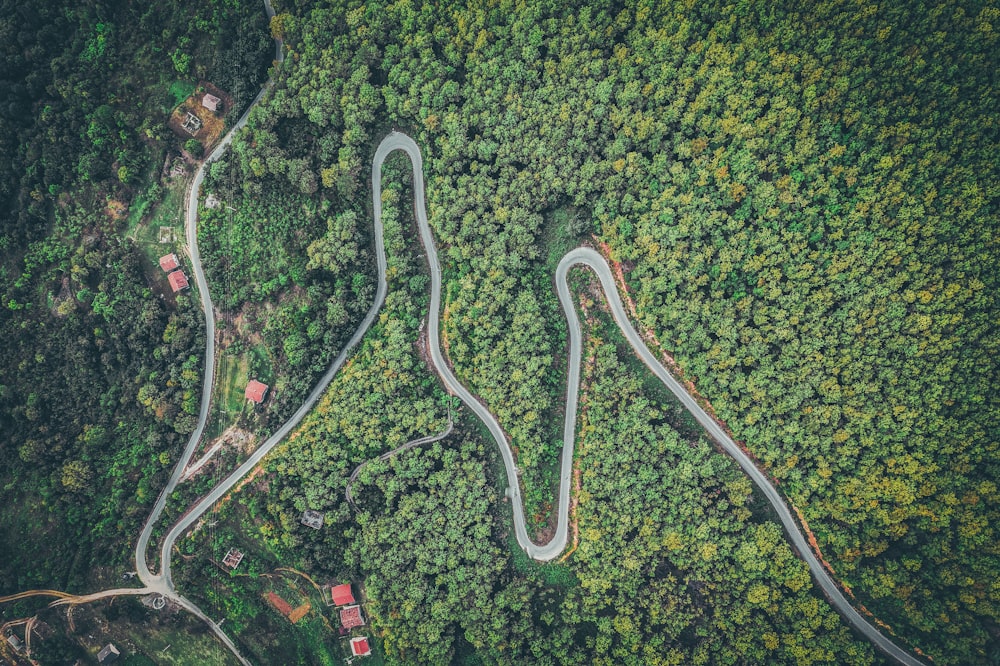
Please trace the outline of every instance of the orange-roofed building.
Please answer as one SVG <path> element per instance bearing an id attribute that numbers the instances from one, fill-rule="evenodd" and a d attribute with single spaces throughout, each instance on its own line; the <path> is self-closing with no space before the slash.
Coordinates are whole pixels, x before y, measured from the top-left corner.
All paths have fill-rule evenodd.
<path id="1" fill-rule="evenodd" d="M 352 589 L 350 584 L 343 584 L 331 588 L 331 595 L 334 606 L 344 606 L 355 603 L 355 599 L 353 595 Z"/>
<path id="2" fill-rule="evenodd" d="M 179 266 L 179 261 L 176 254 L 172 253 L 159 258 L 159 264 L 162 270 L 168 273 L 178 268 Z"/>
<path id="3" fill-rule="evenodd" d="M 174 293 L 176 293 L 188 288 L 189 284 L 187 277 L 181 270 L 176 270 L 168 275 L 168 281 Z"/>
<path id="4" fill-rule="evenodd" d="M 246 399 L 258 404 L 262 403 L 265 397 L 269 387 L 267 385 L 255 380 L 251 380 L 246 387 L 245 394 Z"/>
<path id="5" fill-rule="evenodd" d="M 371 649 L 367 637 L 356 637 L 351 639 L 350 644 L 353 657 L 354 656 L 367 656 L 371 654 Z"/>
<path id="6" fill-rule="evenodd" d="M 340 609 L 340 617 L 342 625 L 345 630 L 349 630 L 353 628 L 363 626 L 365 622 L 361 613 L 360 605 L 353 605 Z"/>

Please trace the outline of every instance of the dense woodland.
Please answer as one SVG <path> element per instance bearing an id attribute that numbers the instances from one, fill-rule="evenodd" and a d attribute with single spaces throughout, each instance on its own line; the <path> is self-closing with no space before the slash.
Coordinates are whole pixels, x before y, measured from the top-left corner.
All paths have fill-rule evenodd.
<path id="1" fill-rule="evenodd" d="M 260 598 L 282 566 L 301 567 L 319 581 L 363 580 L 376 633 L 386 632 L 382 649 L 388 663 L 494 663 L 655 664 L 730 663 L 742 657 L 754 663 L 877 663 L 870 645 L 856 641 L 833 610 L 813 592 L 806 566 L 796 558 L 732 461 L 716 454 L 668 393 L 642 381 L 643 373 L 606 315 L 594 308 L 587 279 L 579 280 L 590 323 L 585 387 L 587 410 L 581 422 L 580 465 L 586 486 L 578 509 L 580 545 L 567 564 L 533 565 L 518 549 L 510 533 L 510 507 L 500 502 L 503 475 L 498 453 L 464 409 L 456 411 L 457 429 L 446 439 L 366 467 L 353 487 L 357 512 L 343 498 L 347 479 L 355 466 L 410 439 L 442 430 L 446 416 L 438 387 L 416 344 L 427 300 L 409 207 L 409 160 L 395 155 L 386 163 L 384 211 L 391 278 L 389 296 L 378 323 L 298 433 L 270 457 L 266 475 L 220 513 L 192 539 L 183 541 L 177 577 L 198 591 L 205 606 L 229 617 L 239 640 L 261 660 L 270 655 L 325 664 L 331 655 L 305 655 L 316 630 L 308 624 L 281 632 L 281 620 Z M 242 575 L 228 575 L 214 563 L 234 545 L 248 553 Z M 297 521 L 306 507 L 325 511 L 325 529 L 316 532 Z M 622 474 L 629 476 L 631 511 L 620 514 Z"/>
<path id="2" fill-rule="evenodd" d="M 565 328 L 550 282 L 556 260 L 580 239 L 603 244 L 622 265 L 639 317 L 805 517 L 837 576 L 904 643 L 921 648 L 940 664 L 990 664 L 1000 652 L 1000 454 L 1000 402 L 997 391 L 998 100 L 995 63 L 1000 12 L 983 2 L 874 4 L 589 3 L 579 9 L 533 0 L 466 7 L 440 3 L 285 0 L 270 28 L 289 48 L 275 87 L 209 181 L 236 211 L 205 216 L 206 265 L 222 308 L 254 317 L 287 385 L 300 394 L 351 331 L 372 297 L 368 173 L 373 148 L 391 126 L 411 132 L 424 151 L 429 212 L 444 262 L 446 351 L 459 376 L 496 413 L 518 452 L 529 512 L 542 535 L 549 517 L 565 367 Z M 445 425 L 443 395 L 418 355 L 427 284 L 409 217 L 408 164 L 396 160 L 385 168 L 392 265 L 386 310 L 302 429 L 266 462 L 266 475 L 229 506 L 227 526 L 180 544 L 192 562 L 177 564 L 196 598 L 233 617 L 233 631 L 261 657 L 259 590 L 243 579 L 229 583 L 203 561 L 235 538 L 266 567 L 292 563 L 318 577 L 363 582 L 380 649 L 390 663 L 874 663 L 880 658 L 857 640 L 818 594 L 744 477 L 699 434 L 622 347 L 586 277 L 576 278 L 590 333 L 579 435 L 578 547 L 563 564 L 537 566 L 523 559 L 512 538 L 497 455 L 465 413 L 451 438 L 365 470 L 355 516 L 342 496 L 354 465 Z M 12 422 L 19 452 L 32 435 L 31 408 L 58 391 L 38 382 L 68 368 L 51 353 L 34 356 L 41 332 L 74 330 L 43 308 L 81 245 L 114 246 L 108 223 L 70 224 L 39 154 L 18 153 L 19 167 L 4 177 L 11 205 L 5 228 L 5 364 L 52 364 L 51 375 L 3 372 L 0 418 Z M 52 458 L 39 482 L 66 494 L 65 478 L 108 473 L 82 444 Z M 72 180 L 89 194 L 72 205 L 96 217 L 107 192 L 132 192 L 127 164 L 103 159 L 104 181 Z M 45 127 L 42 113 L 4 128 L 4 146 L 33 146 Z M 138 370 L 122 361 L 104 381 L 140 412 L 127 390 Z M 327 511 L 327 528 L 315 533 L 296 522 L 305 507 Z M 103 316 L 83 295 L 69 316 Z M 22 94 L 44 110 L 45 85 Z M 110 435 L 103 451 L 134 450 Z M 86 439 L 83 419 L 62 440 Z M 80 146 L 83 122 L 63 147 Z M 146 429 L 177 428 L 151 416 Z M 130 362 L 182 363 L 180 356 Z M 27 378 L 42 388 L 32 402 Z"/>
<path id="3" fill-rule="evenodd" d="M 996 52 L 996 11 L 977 3 L 861 8 L 836 2 L 797 8 L 643 3 L 623 7 L 593 3 L 576 11 L 530 2 L 469 9 L 426 5 L 291 2 L 271 26 L 288 40 L 289 60 L 275 92 L 253 121 L 241 160 L 305 194 L 317 191 L 348 209 L 364 199 L 371 149 L 391 124 L 415 134 L 425 153 L 429 211 L 445 256 L 447 345 L 455 369 L 507 427 L 524 470 L 531 511 L 544 529 L 563 368 L 563 325 L 552 296 L 545 224 L 558 210 L 571 210 L 624 265 L 640 318 L 806 517 L 838 576 L 893 630 L 943 663 L 985 663 L 996 653 L 998 636 L 997 476 L 996 307 L 997 93 L 991 54 Z M 634 479 L 623 473 L 618 492 L 631 497 Z M 614 508 L 615 520 L 627 520 L 632 503 Z"/>
<path id="4" fill-rule="evenodd" d="M 98 568 L 128 563 L 135 535 L 194 424 L 200 393 L 205 326 L 196 301 L 187 296 L 174 297 L 149 257 L 124 234 L 130 206 L 140 199 L 154 201 L 164 193 L 157 177 L 166 152 L 182 143 L 166 128 L 167 115 L 177 100 L 175 90 L 192 90 L 196 79 L 211 78 L 245 105 L 250 99 L 237 91 L 257 87 L 270 43 L 263 8 L 222 0 L 187 8 L 119 2 L 3 2 L 0 14 L 0 199 L 0 444 L 3 454 L 0 547 L 0 592 L 39 586 L 86 590 Z"/>
<path id="5" fill-rule="evenodd" d="M 264 413 L 269 423 L 280 423 L 298 408 L 328 365 L 353 332 L 354 325 L 370 307 L 375 292 L 374 259 L 368 250 L 364 207 L 338 207 L 330 197 L 290 190 L 286 181 L 254 180 L 252 167 L 244 172 L 240 158 L 214 163 L 203 190 L 221 196 L 227 205 L 212 209 L 202 207 L 199 216 L 199 245 L 216 308 L 226 326 L 230 325 L 238 340 L 231 352 L 245 351 L 255 344 L 263 345 L 268 361 L 267 376 L 272 377 L 273 398 Z M 234 154 L 239 155 L 246 147 L 245 139 L 235 141 Z"/>

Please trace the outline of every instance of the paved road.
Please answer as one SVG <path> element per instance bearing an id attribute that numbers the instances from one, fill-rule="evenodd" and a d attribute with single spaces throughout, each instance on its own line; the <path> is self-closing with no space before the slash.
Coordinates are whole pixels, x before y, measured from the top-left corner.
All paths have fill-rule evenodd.
<path id="1" fill-rule="evenodd" d="M 520 546 L 534 559 L 546 561 L 554 558 L 563 551 L 567 542 L 569 498 L 571 483 L 580 364 L 582 353 L 582 332 L 569 290 L 567 275 L 571 267 L 581 265 L 589 267 L 599 278 L 616 322 L 639 357 L 737 462 L 763 492 L 776 511 L 793 544 L 809 567 L 814 577 L 834 606 L 846 620 L 893 659 L 909 666 L 919 666 L 923 663 L 884 636 L 850 604 L 809 547 L 784 500 L 767 478 L 720 427 L 664 368 L 646 346 L 626 316 L 610 268 L 602 256 L 593 249 L 581 247 L 566 253 L 557 268 L 556 281 L 559 299 L 569 323 L 570 349 L 564 429 L 564 442 L 561 463 L 557 529 L 554 538 L 545 545 L 537 545 L 530 540 L 526 530 L 517 473 L 511 448 L 495 418 L 454 376 L 443 357 L 439 337 L 439 315 L 441 307 L 441 270 L 432 233 L 426 216 L 421 152 L 415 142 L 408 136 L 393 131 L 380 145 L 374 158 L 372 178 L 374 211 L 377 224 L 377 234 L 381 234 L 381 166 L 387 155 L 396 150 L 404 151 L 413 163 L 415 212 L 422 242 L 428 257 L 432 281 L 428 331 L 432 363 L 448 389 L 462 400 L 486 425 L 499 447 L 504 461 L 513 508 L 516 535 Z"/>
<path id="2" fill-rule="evenodd" d="M 557 269 L 557 283 L 560 301 L 570 323 L 571 343 L 570 373 L 579 371 L 581 329 L 571 302 L 566 276 L 569 269 L 577 265 L 587 266 L 596 274 L 600 281 L 615 320 L 635 352 L 650 369 L 671 391 L 708 432 L 735 460 L 764 494 L 776 512 L 793 545 L 808 566 L 814 578 L 837 611 L 853 626 L 881 650 L 898 662 L 910 666 L 924 666 L 922 662 L 887 638 L 851 605 L 811 549 L 783 498 L 765 475 L 754 465 L 752 461 L 666 370 L 646 346 L 626 316 L 609 266 L 599 253 L 589 248 L 576 248 L 563 257 Z M 567 503 L 569 478 L 565 463 L 560 494 L 560 505 Z M 575 412 L 575 387 L 571 380 L 572 408 Z M 572 448 L 564 446 L 563 458 L 572 453 Z M 571 408 L 567 404 L 567 415 Z"/>
<path id="3" fill-rule="evenodd" d="M 247 460 L 185 514 L 183 518 L 173 526 L 164 539 L 161 551 L 162 575 L 171 589 L 173 588 L 170 569 L 171 550 L 176 539 L 195 523 L 198 519 L 246 475 L 257 466 L 264 457 L 295 428 L 312 408 L 325 391 L 330 382 L 342 366 L 354 348 L 361 340 L 379 313 L 387 292 L 386 270 L 387 266 L 384 244 L 384 235 L 380 212 L 380 199 L 376 197 L 378 204 L 375 219 L 375 237 L 378 283 L 375 300 L 359 327 L 300 407 L 275 433 L 259 446 Z"/>
<path id="4" fill-rule="evenodd" d="M 365 334 L 381 308 L 387 290 L 386 265 L 381 214 L 381 168 L 387 156 L 397 150 L 407 153 L 413 166 L 414 211 L 431 272 L 431 298 L 428 327 L 431 362 L 448 390 L 459 398 L 484 422 L 500 449 L 508 480 L 507 494 L 512 500 L 515 532 L 519 545 L 534 559 L 548 561 L 561 554 L 567 542 L 569 501 L 582 343 L 582 332 L 569 291 L 567 276 L 570 267 L 581 265 L 590 268 L 600 280 L 615 321 L 639 357 L 746 472 L 772 505 L 794 546 L 833 605 L 847 621 L 893 659 L 908 666 L 922 666 L 922 662 L 884 636 L 850 604 L 810 548 L 782 497 L 766 477 L 717 424 L 664 368 L 646 346 L 626 316 L 609 266 L 599 253 L 589 248 L 578 248 L 569 252 L 560 262 L 555 276 L 559 298 L 569 324 L 570 351 L 556 535 L 545 545 L 534 544 L 527 534 L 516 466 L 511 448 L 495 418 L 456 378 L 445 361 L 440 346 L 441 270 L 434 240 L 426 215 L 422 162 L 419 148 L 412 138 L 394 131 L 379 144 L 373 161 L 372 182 L 378 286 L 376 299 L 361 325 L 300 409 L 242 465 L 190 511 L 171 530 L 164 541 L 162 556 L 164 576 L 170 588 L 170 550 L 175 540 L 249 472 L 296 426 L 316 402 L 353 348 Z"/>
<path id="5" fill-rule="evenodd" d="M 224 154 L 237 132 L 245 126 L 251 112 L 274 85 L 269 79 L 244 113 L 199 167 L 189 187 L 185 216 L 185 227 L 191 271 L 200 294 L 206 321 L 206 343 L 202 397 L 197 425 L 189 440 L 166 485 L 157 499 L 136 543 L 135 556 L 137 574 L 144 585 L 140 588 L 111 589 L 87 595 L 75 595 L 49 590 L 37 590 L 0 598 L 0 603 L 26 597 L 43 595 L 61 597 L 50 605 L 86 603 L 108 597 L 158 593 L 180 605 L 206 623 L 244 666 L 252 666 L 222 629 L 192 602 L 176 592 L 170 577 L 169 564 L 169 552 L 177 533 L 163 543 L 163 567 L 159 575 L 154 575 L 147 566 L 146 552 L 153 528 L 162 514 L 166 501 L 178 484 L 204 432 L 210 409 L 215 370 L 215 323 L 213 305 L 207 283 L 202 269 L 197 241 L 197 207 L 200 188 L 204 178 L 206 168 Z M 284 61 L 283 42 L 275 39 L 275 61 L 279 63 Z M 267 16 L 271 19 L 275 13 L 269 0 L 263 0 Z M 321 390 L 318 386 L 310 402 L 296 413 L 307 411 Z"/>
<path id="6" fill-rule="evenodd" d="M 244 127 L 251 112 L 273 86 L 273 81 L 268 80 L 259 93 L 233 127 L 223 138 L 197 170 L 189 188 L 185 214 L 185 230 L 191 271 L 201 298 L 206 324 L 206 347 L 203 364 L 204 372 L 201 403 L 197 425 L 190 437 L 184 451 L 164 489 L 157 499 L 137 542 L 135 552 L 136 567 L 140 580 L 147 586 L 156 587 L 161 586 L 162 575 L 153 575 L 147 565 L 146 552 L 153 528 L 161 515 L 168 498 L 182 479 L 183 474 L 203 435 L 210 409 L 215 370 L 215 321 L 213 304 L 207 282 L 202 267 L 197 239 L 197 221 L 198 199 L 206 169 L 223 155 L 238 131 Z M 284 59 L 283 46 L 281 40 L 275 40 L 275 60 L 281 63 Z M 265 9 L 269 19 L 275 15 L 269 0 L 264 0 Z M 172 584 L 163 590 L 164 595 L 173 592 Z"/>
<path id="7" fill-rule="evenodd" d="M 244 666 L 251 666 L 250 662 L 241 654 L 233 642 L 214 621 L 209 618 L 195 604 L 176 592 L 171 580 L 168 562 L 159 575 L 151 574 L 146 559 L 146 552 L 153 529 L 162 514 L 166 501 L 179 483 L 203 435 L 210 409 L 215 370 L 215 323 L 213 305 L 201 263 L 197 240 L 197 208 L 200 189 L 207 167 L 222 156 L 237 133 L 246 125 L 249 115 L 273 86 L 273 81 L 269 79 L 237 122 L 218 144 L 197 170 L 189 188 L 185 216 L 185 228 L 191 271 L 201 298 L 206 324 L 206 347 L 203 365 L 204 369 L 202 396 L 197 426 L 190 438 L 166 485 L 157 500 L 137 541 L 135 551 L 136 570 L 145 590 L 161 594 L 177 603 L 208 624 L 211 629 Z M 275 39 L 275 61 L 281 63 L 284 59 L 283 41 Z M 269 0 L 263 0 L 268 19 L 276 15 Z M 164 551 L 169 552 L 173 541 L 164 542 Z M 99 592 L 102 596 L 113 596 Z"/>
<path id="8" fill-rule="evenodd" d="M 573 429 L 579 370 L 578 354 L 570 358 L 577 358 L 575 373 L 571 363 L 567 406 L 568 450 L 564 444 L 558 513 L 559 518 L 555 538 L 541 547 L 531 542 L 526 529 L 517 470 L 512 450 L 500 426 L 489 410 L 459 382 L 444 359 L 440 345 L 441 270 L 434 238 L 426 216 L 425 191 L 423 179 L 422 156 L 418 146 L 409 136 L 395 131 L 381 141 L 373 161 L 372 182 L 374 215 L 379 227 L 377 233 L 381 233 L 381 168 L 385 158 L 397 149 L 409 155 L 413 168 L 414 212 L 430 268 L 431 280 L 431 297 L 428 326 L 430 359 L 435 370 L 450 393 L 458 397 L 487 427 L 497 444 L 503 459 L 508 480 L 508 495 L 512 501 L 515 532 L 519 545 L 534 559 L 544 561 L 552 560 L 564 550 L 567 540 L 569 480 L 572 470 Z"/>

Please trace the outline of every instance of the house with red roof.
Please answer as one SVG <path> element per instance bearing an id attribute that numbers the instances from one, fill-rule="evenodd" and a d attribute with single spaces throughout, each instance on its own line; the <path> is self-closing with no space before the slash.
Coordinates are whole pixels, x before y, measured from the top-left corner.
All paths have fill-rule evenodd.
<path id="1" fill-rule="evenodd" d="M 351 639 L 350 645 L 353 656 L 367 656 L 371 654 L 370 646 L 367 637 L 356 637 Z"/>
<path id="2" fill-rule="evenodd" d="M 356 603 L 353 594 L 352 589 L 350 584 L 343 584 L 331 588 L 331 595 L 334 606 L 344 606 Z"/>
<path id="3" fill-rule="evenodd" d="M 360 605 L 353 605 L 340 609 L 340 617 L 342 626 L 346 631 L 357 627 L 364 626 L 365 622 L 361 613 Z"/>
<path id="4" fill-rule="evenodd" d="M 177 256 L 174 252 L 161 257 L 159 260 L 159 264 L 162 270 L 167 273 L 171 272 L 179 267 L 179 261 Z"/>
<path id="5" fill-rule="evenodd" d="M 250 401 L 260 405 L 263 402 L 269 387 L 267 385 L 255 380 L 251 380 L 248 384 L 245 390 L 245 398 Z"/>
<path id="6" fill-rule="evenodd" d="M 189 283 L 185 274 L 180 270 L 176 270 L 168 275 L 168 281 L 174 293 L 176 293 L 189 288 Z"/>

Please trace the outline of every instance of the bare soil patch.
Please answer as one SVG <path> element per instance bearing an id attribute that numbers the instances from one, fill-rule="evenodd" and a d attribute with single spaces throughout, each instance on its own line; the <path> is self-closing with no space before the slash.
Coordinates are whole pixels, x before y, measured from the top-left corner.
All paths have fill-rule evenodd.
<path id="1" fill-rule="evenodd" d="M 225 117 L 233 105 L 232 98 L 226 93 L 209 82 L 201 81 L 195 91 L 176 108 L 172 112 L 167 124 L 170 129 L 183 141 L 193 138 L 199 141 L 206 154 L 224 132 L 225 128 Z M 212 111 L 204 106 L 202 102 L 206 94 L 214 95 L 222 100 L 219 111 Z M 200 128 L 192 134 L 183 127 L 188 114 L 192 114 L 197 117 L 200 122 Z"/>

